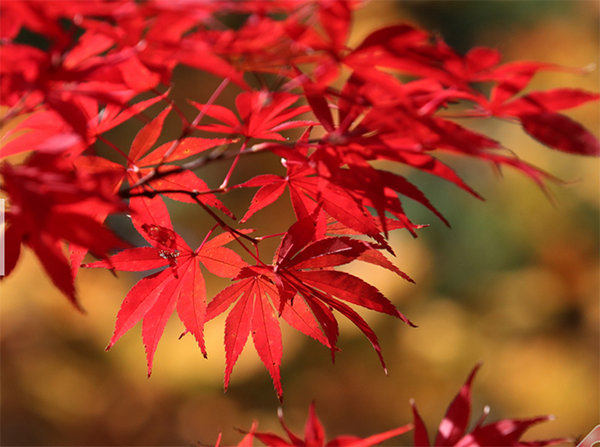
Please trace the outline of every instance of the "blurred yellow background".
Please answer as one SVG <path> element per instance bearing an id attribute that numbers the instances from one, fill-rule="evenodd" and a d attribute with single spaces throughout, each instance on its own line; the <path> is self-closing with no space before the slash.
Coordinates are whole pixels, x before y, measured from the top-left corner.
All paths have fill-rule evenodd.
<path id="1" fill-rule="evenodd" d="M 357 328 L 340 320 L 341 350 L 333 366 L 328 349 L 284 327 L 283 387 L 285 420 L 300 434 L 312 399 L 330 438 L 342 434 L 366 436 L 411 422 L 409 399 L 414 397 L 423 418 L 433 435 L 448 405 L 478 360 L 485 362 L 473 386 L 475 421 L 486 404 L 492 408 L 487 422 L 505 418 L 555 414 L 557 419 L 530 430 L 525 439 L 586 435 L 599 421 L 599 241 L 600 165 L 597 159 L 570 156 L 541 147 L 514 125 L 497 121 L 467 124 L 499 140 L 524 159 L 571 183 L 567 186 L 549 185 L 558 202 L 554 207 L 530 180 L 508 169 L 500 179 L 489 166 L 467 160 L 445 158 L 487 201 L 480 202 L 450 184 L 414 174 L 409 175 L 453 225 L 449 230 L 428 211 L 406 204 L 414 222 L 431 224 L 414 239 L 404 232 L 390 236 L 397 255 L 395 264 L 417 281 L 415 286 L 398 279 L 393 273 L 361 264 L 346 269 L 379 287 L 419 328 L 412 329 L 386 316 L 362 313 L 379 336 L 390 375 L 386 377 L 370 345 Z M 269 376 L 249 343 L 234 370 L 229 391 L 223 394 L 223 318 L 210 322 L 205 330 L 209 357 L 206 361 L 189 335 L 178 341 L 183 326 L 173 316 L 158 347 L 153 375 L 148 380 L 139 326 L 130 331 L 109 351 L 104 353 L 120 303 L 139 276 L 121 274 L 116 278 L 106 271 L 81 271 L 76 283 L 86 315 L 77 313 L 46 279 L 35 257 L 26 251 L 13 275 L 1 283 L 1 445 L 212 445 L 222 431 L 222 445 L 236 444 L 243 437 L 233 427 L 249 430 L 252 420 L 259 420 L 259 430 L 281 432 L 276 417 L 277 399 Z M 478 43 L 502 50 L 505 61 L 518 59 L 541 60 L 577 67 L 599 64 L 599 2 L 589 1 L 530 1 L 512 2 L 472 1 L 374 1 L 356 14 L 353 43 L 377 27 L 405 20 L 439 33 L 461 52 Z M 544 72 L 533 79 L 532 90 L 567 86 L 599 91 L 598 68 L 586 76 Z M 193 94 L 206 99 L 217 84 L 215 79 L 197 80 L 190 71 L 176 70 L 173 95 L 178 101 Z M 173 207 L 175 228 L 200 239 L 211 224 L 194 224 L 203 215 L 186 207 Z M 598 135 L 600 121 L 597 103 L 567 113 Z M 260 229 L 274 218 L 273 212 L 261 211 L 248 224 Z M 412 433 L 388 441 L 385 445 L 411 445 Z M 216 186 L 223 174 L 221 169 L 206 174 L 208 184 Z M 207 289 L 211 297 L 226 283 L 210 280 Z M 249 191 L 235 207 L 240 215 L 251 196 Z M 126 148 L 133 136 L 113 134 Z M 253 172 L 238 172 L 241 180 L 260 172 Z M 290 212 L 284 202 L 276 212 Z"/>

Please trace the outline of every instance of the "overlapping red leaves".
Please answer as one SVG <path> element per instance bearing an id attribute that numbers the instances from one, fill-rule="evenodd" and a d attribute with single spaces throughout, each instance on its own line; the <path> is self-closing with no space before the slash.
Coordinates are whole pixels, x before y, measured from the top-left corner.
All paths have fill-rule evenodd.
<path id="1" fill-rule="evenodd" d="M 414 235 L 419 228 L 404 212 L 404 200 L 416 201 L 448 223 L 419 188 L 404 177 L 371 162 L 404 165 L 441 178 L 479 198 L 478 194 L 435 154 L 440 151 L 476 158 L 496 166 L 508 165 L 531 177 L 541 188 L 554 177 L 525 162 L 498 142 L 438 113 L 458 102 L 469 107 L 460 116 L 510 120 L 543 145 L 569 154 L 599 156 L 598 138 L 561 112 L 600 99 L 597 93 L 562 88 L 522 93 L 538 71 L 557 70 L 581 73 L 585 70 L 529 61 L 502 63 L 498 50 L 478 47 L 461 56 L 438 37 L 407 24 L 398 24 L 375 30 L 354 48 L 347 46 L 354 12 L 362 2 L 337 0 L 283 1 L 70 1 L 18 0 L 0 3 L 0 102 L 4 131 L 0 157 L 18 157 L 2 164 L 2 190 L 7 194 L 9 206 L 6 231 L 7 275 L 14 270 L 22 244 L 33 249 L 55 285 L 75 304 L 74 277 L 87 251 L 104 260 L 86 266 L 132 271 L 164 269 L 137 282 L 123 302 L 110 346 L 141 319 L 150 372 L 154 353 L 168 317 L 175 311 L 204 353 L 203 324 L 229 309 L 224 339 L 226 354 L 225 385 L 250 335 L 281 399 L 281 319 L 336 352 L 338 334 L 336 313 L 350 319 L 370 340 L 383 363 L 377 336 L 353 307 L 359 306 L 411 322 L 371 284 L 334 268 L 355 260 L 382 266 L 408 279 L 382 252 L 394 253 L 387 241 L 390 231 L 403 227 Z M 174 231 L 164 197 L 197 206 L 224 232 L 193 249 Z M 186 98 L 197 110 L 191 119 L 169 96 L 173 69 L 180 64 L 223 80 L 208 99 Z M 296 221 L 275 233 L 252 238 L 241 225 L 269 207 L 288 190 Z M 150 245 L 110 254 L 125 244 L 102 224 L 110 213 L 129 212 L 133 225 Z M 267 172 L 236 184 L 230 184 L 233 172 L 252 160 L 255 152 L 266 152 L 281 159 L 286 173 Z M 239 223 L 222 200 L 239 188 L 259 188 Z M 134 118 L 144 122 L 128 150 L 115 145 L 106 132 Z M 200 264 L 213 274 L 233 279 L 233 284 L 208 300 Z M 217 160 L 231 163 L 228 174 L 219 185 L 207 185 L 201 171 Z M 225 88 L 236 96 L 237 114 L 217 103 Z M 275 254 L 260 252 L 262 239 L 274 237 L 282 239 Z M 158 144 L 167 120 L 180 132 L 178 138 Z M 146 110 L 165 102 L 155 119 L 145 117 Z M 230 13 L 239 20 L 235 28 L 226 26 Z M 71 250 L 71 266 L 62 251 L 66 242 Z M 222 246 L 232 241 L 236 250 Z"/>
<path id="2" fill-rule="evenodd" d="M 252 447 L 254 438 L 266 445 L 275 447 L 294 446 L 302 447 L 309 446 L 315 447 L 340 446 L 373 446 L 393 437 L 403 434 L 413 429 L 413 446 L 418 447 L 505 447 L 540 447 L 565 443 L 573 441 L 567 438 L 533 441 L 524 441 L 520 439 L 528 429 L 539 423 L 552 420 L 553 416 L 543 416 L 526 419 L 504 419 L 490 424 L 482 425 L 490 410 L 486 405 L 483 414 L 474 427 L 467 433 L 471 415 L 471 388 L 474 377 L 482 363 L 476 365 L 448 408 L 444 418 L 440 425 L 433 446 L 429 440 L 427 430 L 416 408 L 416 404 L 411 400 L 414 422 L 364 439 L 350 435 L 339 436 L 326 442 L 325 430 L 316 413 L 314 402 L 310 405 L 303 438 L 293 433 L 284 422 L 282 409 L 278 413 L 280 422 L 289 440 L 270 432 L 257 432 L 258 423 L 255 421 L 238 446 L 243 447 Z"/>
<path id="3" fill-rule="evenodd" d="M 94 172 L 78 169 L 68 160 L 54 154 L 36 153 L 23 165 L 14 166 L 7 162 L 2 164 L 3 188 L 8 195 L 11 205 L 6 217 L 9 225 L 5 233 L 6 250 L 5 269 L 6 276 L 12 272 L 19 258 L 22 243 L 32 249 L 55 285 L 75 305 L 79 308 L 74 285 L 74 274 L 63 251 L 64 242 L 105 259 L 110 249 L 128 246 L 101 224 L 108 213 L 124 212 L 128 207 L 114 195 L 115 177 L 109 172 Z"/>

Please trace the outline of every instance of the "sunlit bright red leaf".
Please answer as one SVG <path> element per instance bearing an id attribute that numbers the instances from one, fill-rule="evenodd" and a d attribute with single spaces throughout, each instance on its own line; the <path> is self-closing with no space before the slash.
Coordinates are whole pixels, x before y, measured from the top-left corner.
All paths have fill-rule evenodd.
<path id="1" fill-rule="evenodd" d="M 287 440 L 271 432 L 256 432 L 257 424 L 255 423 L 238 446 L 246 445 L 250 445 L 252 438 L 256 438 L 266 445 L 288 447 L 295 446 L 326 447 L 339 447 L 343 446 L 352 447 L 367 447 L 377 445 L 384 441 L 393 437 L 398 436 L 411 430 L 413 425 L 409 424 L 391 430 L 364 438 L 350 435 L 340 435 L 326 442 L 326 432 L 315 410 L 315 403 L 311 402 L 309 406 L 309 413 L 305 425 L 304 434 L 304 438 L 297 435 L 287 426 L 283 417 L 283 412 L 281 408 L 278 410 L 279 421 L 289 440 Z"/>

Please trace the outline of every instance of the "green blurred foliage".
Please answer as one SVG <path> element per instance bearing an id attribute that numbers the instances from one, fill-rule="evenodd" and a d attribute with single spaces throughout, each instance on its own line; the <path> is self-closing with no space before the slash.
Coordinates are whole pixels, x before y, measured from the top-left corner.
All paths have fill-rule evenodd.
<path id="1" fill-rule="evenodd" d="M 474 46 L 488 44 L 481 41 L 481 35 L 486 33 L 490 28 L 502 29 L 503 34 L 508 35 L 536 24 L 551 17 L 563 16 L 570 20 L 579 20 L 578 13 L 569 0 L 548 1 L 522 1 L 500 0 L 479 1 L 467 0 L 416 0 L 418 1 L 401 2 L 401 8 L 409 12 L 425 28 L 442 36 L 446 42 L 458 51 L 464 53 Z"/>

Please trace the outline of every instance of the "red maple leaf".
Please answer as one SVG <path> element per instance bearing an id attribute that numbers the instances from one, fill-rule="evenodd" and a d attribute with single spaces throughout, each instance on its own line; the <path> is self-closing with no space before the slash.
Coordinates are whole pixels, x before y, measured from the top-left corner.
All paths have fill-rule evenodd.
<path id="1" fill-rule="evenodd" d="M 306 106 L 290 107 L 300 99 L 298 95 L 282 92 L 276 93 L 263 90 L 240 93 L 236 98 L 236 105 L 240 118 L 227 108 L 216 105 L 205 105 L 189 101 L 196 107 L 208 116 L 219 120 L 222 124 L 212 124 L 197 126 L 200 130 L 237 135 L 241 135 L 248 139 L 253 138 L 285 141 L 285 138 L 278 133 L 291 128 L 311 126 L 315 122 L 304 120 L 289 121 L 290 119 L 309 111 L 310 107 Z"/>
<path id="2" fill-rule="evenodd" d="M 495 116 L 506 117 L 517 117 L 527 133 L 542 143 L 550 147 L 564 152 L 582 155 L 591 155 L 596 156 L 600 155 L 600 143 L 596 137 L 582 126 L 568 117 L 555 112 L 583 105 L 588 102 L 600 100 L 600 95 L 578 89 L 559 88 L 543 91 L 537 91 L 498 105 L 498 100 L 492 102 L 490 108 Z"/>
<path id="3" fill-rule="evenodd" d="M 104 57 L 85 60 L 78 60 L 76 65 L 70 66 L 68 57 L 60 58 L 55 51 L 45 52 L 32 47 L 12 43 L 3 46 L 1 60 L 3 68 L 0 72 L 2 98 L 1 103 L 12 107 L 12 113 L 30 112 L 40 107 L 55 112 L 75 136 L 85 140 L 87 136 L 87 123 L 85 115 L 75 98 L 94 98 L 105 104 L 111 103 L 123 105 L 138 92 L 123 84 L 119 75 L 116 80 L 106 71 L 117 70 L 117 65 L 127 60 L 136 52 L 137 48 L 127 48 Z M 85 41 L 78 45 L 86 45 Z M 102 51 L 102 47 L 95 50 Z M 94 79 L 97 74 L 99 80 Z M 98 75 L 98 71 L 103 73 Z"/>
<path id="4" fill-rule="evenodd" d="M 284 160 L 288 173 L 285 177 L 272 174 L 260 175 L 238 186 L 239 187 L 247 187 L 262 186 L 255 195 L 247 212 L 241 221 L 246 221 L 257 211 L 272 203 L 288 188 L 293 207 L 298 220 L 308 217 L 319 205 L 330 215 L 338 221 L 361 234 L 367 235 L 383 243 L 379 228 L 366 207 L 367 203 L 362 200 L 360 196 L 353 195 L 353 191 L 340 186 L 326 178 L 317 176 L 315 171 L 310 165 L 308 160 L 304 163 L 298 163 L 294 160 Z"/>
<path id="5" fill-rule="evenodd" d="M 72 100 L 84 115 L 87 123 L 86 138 L 84 139 L 73 133 L 71 129 L 54 110 L 41 110 L 32 114 L 12 129 L 2 136 L 2 140 L 7 142 L 0 147 L 0 158 L 6 157 L 31 150 L 54 152 L 68 150 L 68 154 L 73 157 L 81 153 L 96 141 L 98 136 L 126 121 L 167 96 L 164 94 L 129 106 L 111 103 L 101 108 L 98 99 L 78 97 Z"/>
<path id="6" fill-rule="evenodd" d="M 528 419 L 505 419 L 483 426 L 484 419 L 489 413 L 489 407 L 485 407 L 484 412 L 473 429 L 467 433 L 471 411 L 471 388 L 473 380 L 482 363 L 479 363 L 474 367 L 466 381 L 448 408 L 439 428 L 433 446 L 438 447 L 454 446 L 459 447 L 488 447 L 505 446 L 518 447 L 555 445 L 571 441 L 565 438 L 535 441 L 520 441 L 521 436 L 530 428 L 541 422 L 552 420 L 554 416 L 541 416 Z M 431 447 L 426 428 L 419 414 L 415 402 L 411 401 L 414 419 L 414 447 Z"/>
<path id="7" fill-rule="evenodd" d="M 277 176 L 273 174 L 260 175 L 236 187 L 260 186 L 242 222 L 250 218 L 254 213 L 275 201 L 287 187 L 298 219 L 304 218 L 319 205 L 330 215 L 354 231 L 370 236 L 383 243 L 380 233 L 387 235 L 388 225 L 387 211 L 397 219 L 396 223 L 391 222 L 392 228 L 405 227 L 413 233 L 416 227 L 405 214 L 398 193 L 426 206 L 447 224 L 447 222 L 419 189 L 405 178 L 391 172 L 373 168 L 367 161 L 375 159 L 389 159 L 402 162 L 449 180 L 477 196 L 452 170 L 428 154 L 399 150 L 393 143 L 373 135 L 373 129 L 369 127 L 349 129 L 350 124 L 361 110 L 350 111 L 348 102 L 340 103 L 339 121 L 344 123 L 335 129 L 329 107 L 323 99 L 312 92 L 308 96 L 313 108 L 317 110 L 324 127 L 331 131 L 316 144 L 308 144 L 306 139 L 301 139 L 293 150 L 277 144 L 265 144 L 264 148 L 287 158 L 283 162 L 287 169 L 287 176 Z M 375 209 L 380 222 L 374 220 L 369 209 Z"/>
<path id="8" fill-rule="evenodd" d="M 226 321 L 225 334 L 226 365 L 225 376 L 225 389 L 227 389 L 233 368 L 251 333 L 255 348 L 273 380 L 278 396 L 282 400 L 282 389 L 279 368 L 281 363 L 282 343 L 278 315 L 296 329 L 312 337 L 331 349 L 333 360 L 337 349 L 338 327 L 333 311 L 337 311 L 353 322 L 367 337 L 375 349 L 385 370 L 385 365 L 377 337 L 363 318 L 348 303 L 397 317 L 408 324 L 413 325 L 397 308 L 374 287 L 359 278 L 345 272 L 335 271 L 332 267 L 358 260 L 375 264 L 391 270 L 410 280 L 370 244 L 346 237 L 324 238 L 313 241 L 316 229 L 313 216 L 297 221 L 284 236 L 271 265 L 260 264 L 243 268 L 233 284 L 222 291 L 209 302 L 207 310 L 207 320 L 211 320 L 233 305 Z"/>
<path id="9" fill-rule="evenodd" d="M 544 190 L 546 180 L 560 181 L 554 177 L 514 156 L 498 154 L 499 143 L 450 121 L 421 111 L 433 100 L 432 91 L 411 88 L 410 83 L 402 84 L 390 76 L 386 76 L 378 84 L 368 83 L 356 72 L 348 81 L 340 94 L 339 107 L 339 125 L 335 127 L 330 105 L 309 80 L 304 83 L 308 101 L 322 125 L 329 133 L 319 143 L 310 157 L 319 174 L 340 184 L 352 182 L 358 176 L 346 176 L 340 168 L 345 164 L 366 174 L 370 182 L 362 182 L 371 187 L 358 194 L 365 200 L 371 203 L 381 218 L 384 205 L 379 172 L 363 162 L 380 159 L 398 162 L 440 177 L 480 198 L 454 171 L 429 153 L 432 149 L 440 149 L 489 161 L 498 166 L 508 165 L 516 168 L 534 180 Z M 546 139 L 550 145 L 568 151 L 593 155 L 598 140 L 578 124 L 554 115 L 539 108 L 535 115 L 528 106 L 526 120 L 531 121 L 531 133 L 540 132 L 544 134 L 537 139 Z M 581 92 L 569 98 L 566 94 L 548 95 L 538 92 L 532 96 L 544 98 L 548 108 L 565 108 L 596 99 L 597 95 Z M 557 127 L 543 130 L 544 122 L 550 123 L 556 118 Z M 406 221 L 402 214 L 393 213 L 398 219 Z M 433 211 L 427 201 L 418 200 Z M 412 101 L 413 95 L 420 100 Z"/>
<path id="10" fill-rule="evenodd" d="M 151 375 L 154 354 L 167 322 L 175 309 L 187 332 L 193 334 L 204 356 L 207 355 L 204 340 L 203 331 L 206 318 L 206 291 L 204 277 L 200 269 L 200 262 L 212 273 L 222 277 L 234 277 L 246 263 L 233 251 L 222 246 L 235 239 L 230 233 L 224 233 L 210 240 L 203 242 L 196 250 L 192 250 L 187 244 L 172 228 L 170 221 L 164 220 L 163 225 L 151 224 L 141 224 L 141 234 L 153 244 L 149 247 L 141 247 L 125 250 L 105 260 L 83 265 L 88 268 L 107 268 L 125 271 L 145 271 L 163 267 L 167 267 L 140 280 L 127 295 L 118 313 L 115 330 L 107 348 L 108 350 L 124 334 L 143 319 L 142 336 L 146 351 L 148 371 Z"/>
<path id="11" fill-rule="evenodd" d="M 163 195 L 174 200 L 190 203 L 200 203 L 217 208 L 229 216 L 233 217 L 230 211 L 212 193 L 208 193 L 209 188 L 205 182 L 190 170 L 182 170 L 172 173 L 167 176 L 159 176 L 146 182 L 143 187 L 135 187 L 140 180 L 154 172 L 168 163 L 188 158 L 216 146 L 233 142 L 231 139 L 212 139 L 192 137 L 186 137 L 165 143 L 156 148 L 151 150 L 161 134 L 165 121 L 172 107 L 168 107 L 137 133 L 131 145 L 130 151 L 127 155 L 119 151 L 126 159 L 125 166 L 96 156 L 86 156 L 80 157 L 80 163 L 91 169 L 95 166 L 101 166 L 117 173 L 119 178 L 119 186 L 125 179 L 129 183 L 130 201 L 130 207 L 133 211 L 132 220 L 142 235 L 141 225 L 145 223 L 156 224 L 156 222 L 144 220 L 139 213 L 145 214 L 142 210 L 147 206 L 160 206 L 157 202 L 163 202 L 156 191 L 165 191 Z M 145 200 L 150 197 L 156 197 L 153 201 Z M 162 211 L 162 206 L 160 212 L 169 214 L 167 210 Z M 119 120 L 118 115 L 114 119 Z"/>
<path id="12" fill-rule="evenodd" d="M 373 446 L 393 437 L 406 433 L 412 429 L 412 424 L 408 424 L 391 430 L 364 438 L 360 438 L 352 435 L 340 435 L 326 442 L 325 430 L 315 411 L 315 405 L 313 401 L 309 407 L 309 412 L 305 426 L 304 434 L 303 438 L 295 434 L 287 426 L 283 417 L 283 411 L 279 409 L 278 414 L 279 420 L 282 427 L 286 433 L 289 440 L 270 432 L 256 432 L 258 425 L 255 421 L 250 430 L 238 445 L 238 447 L 251 447 L 253 439 L 256 438 L 267 446 L 280 447 L 298 446 L 323 447 L 345 446 L 350 447 L 364 447 Z"/>
<path id="13" fill-rule="evenodd" d="M 152 171 L 154 167 L 194 156 L 204 151 L 217 146 L 231 143 L 235 141 L 230 139 L 212 139 L 192 137 L 186 137 L 165 143 L 156 148 L 151 150 L 161 134 L 165 120 L 171 109 L 170 105 L 155 118 L 138 132 L 131 145 L 126 164 L 123 168 L 124 175 L 127 179 L 133 192 L 139 192 L 145 190 L 141 188 L 133 188 L 138 181 Z M 207 184 L 191 171 L 181 171 L 146 182 L 146 191 L 174 189 L 176 190 L 204 192 L 208 190 Z M 204 203 L 217 208 L 229 215 L 232 215 L 213 194 L 198 194 L 198 199 Z M 179 193 L 165 193 L 166 197 L 190 203 L 195 203 L 191 195 Z"/>
<path id="14" fill-rule="evenodd" d="M 569 153 L 600 156 L 600 144 L 594 135 L 560 112 L 599 99 L 600 95 L 575 89 L 558 89 L 520 94 L 540 70 L 578 71 L 547 63 L 525 62 L 502 64 L 500 52 L 480 46 L 461 56 L 441 39 L 407 24 L 376 29 L 354 49 L 348 45 L 353 9 L 362 2 L 341 0 L 212 2 L 157 0 L 151 2 L 67 1 L 28 0 L 0 4 L 0 103 L 8 107 L 2 121 L 18 117 L 26 120 L 3 135 L 2 157 L 33 149 L 35 155 L 19 166 L 2 165 L 3 186 L 10 199 L 6 237 L 8 274 L 14 269 L 23 243 L 34 250 L 54 283 L 76 304 L 73 278 L 86 251 L 105 259 L 87 266 L 136 270 L 165 268 L 139 281 L 123 302 L 110 346 L 142 318 L 149 370 L 165 324 L 174 308 L 205 354 L 203 324 L 231 307 L 225 329 L 225 386 L 250 335 L 281 399 L 281 319 L 336 352 L 338 336 L 337 311 L 352 321 L 371 341 L 383 365 L 378 337 L 352 306 L 360 306 L 410 322 L 378 290 L 361 279 L 333 268 L 355 260 L 376 264 L 409 279 L 384 256 L 380 249 L 391 251 L 386 239 L 392 228 L 419 229 L 405 214 L 400 195 L 420 203 L 447 223 L 426 196 L 405 177 L 376 167 L 372 162 L 393 162 L 435 175 L 479 197 L 455 172 L 431 154 L 436 149 L 518 168 L 542 186 L 551 176 L 511 155 L 504 155 L 501 143 L 464 127 L 438 113 L 460 101 L 474 105 L 461 116 L 507 119 L 518 122 L 529 135 L 550 147 Z M 242 155 L 266 149 L 283 158 L 286 175 L 262 174 L 236 187 L 259 187 L 242 221 L 275 201 L 288 189 L 297 222 L 285 234 L 270 266 L 259 260 L 251 267 L 223 245 L 243 233 L 228 226 L 208 206 L 234 217 L 215 195 L 227 192 L 231 173 Z M 166 96 L 157 94 L 159 82 L 169 87 L 172 70 L 180 63 L 224 79 L 207 104 L 192 103 L 201 111 L 191 123 L 184 118 L 180 137 L 154 149 L 172 107 L 168 107 L 137 133 L 127 154 L 101 135 Z M 478 427 L 465 436 L 470 410 L 470 388 L 475 369 L 450 409 L 435 444 L 443 445 L 502 442 L 515 443 L 527 426 L 545 419 L 509 420 Z M 228 232 L 192 249 L 174 231 L 164 197 L 199 205 Z M 236 140 L 190 137 L 195 129 L 245 137 L 223 185 L 214 191 L 191 170 L 204 164 L 177 163 L 191 156 L 205 164 L 231 151 L 202 152 Z M 151 246 L 127 250 L 107 259 L 109 249 L 123 244 L 101 224 L 108 214 L 128 209 L 119 197 L 128 199 L 132 223 Z M 213 273 L 235 280 L 207 305 L 200 263 Z M 99 156 L 81 156 L 99 138 L 127 160 L 119 165 Z M 246 90 L 236 97 L 237 113 L 213 103 L 230 81 Z M 288 433 L 292 442 L 324 444 L 324 433 L 312 409 L 305 441 Z M 19 42 L 21 27 L 45 40 L 48 52 Z M 282 130 L 307 127 L 299 141 L 283 143 Z M 137 93 L 151 91 L 157 96 L 130 106 L 126 105 Z M 336 85 L 342 66 L 350 71 L 341 89 Z M 235 16 L 235 30 L 220 19 L 232 12 Z M 65 241 L 71 250 L 71 270 L 62 252 Z M 243 78 L 253 74 L 261 88 L 251 88 Z M 249 139 L 276 140 L 257 144 L 246 152 Z M 311 110 L 318 122 L 296 118 Z M 377 243 L 355 240 L 351 235 L 368 235 Z M 419 443 L 428 444 L 419 418 Z M 218 123 L 199 125 L 205 114 Z M 320 126 L 325 133 L 315 137 L 311 127 Z"/>
<path id="15" fill-rule="evenodd" d="M 23 243 L 33 250 L 54 284 L 79 309 L 74 284 L 74 274 L 63 252 L 64 243 L 69 243 L 92 253 L 98 257 L 106 258 L 110 249 L 128 246 L 101 224 L 107 214 L 127 211 L 127 206 L 112 194 L 115 182 L 114 176 L 109 172 L 92 172 L 74 169 L 72 163 L 60 154 L 34 153 L 24 165 L 14 167 L 7 162 L 2 164 L 1 171 L 3 178 L 2 189 L 8 194 L 10 207 L 7 213 L 8 227 L 4 235 L 6 243 L 6 276 L 14 269 L 20 255 L 20 247 Z"/>

